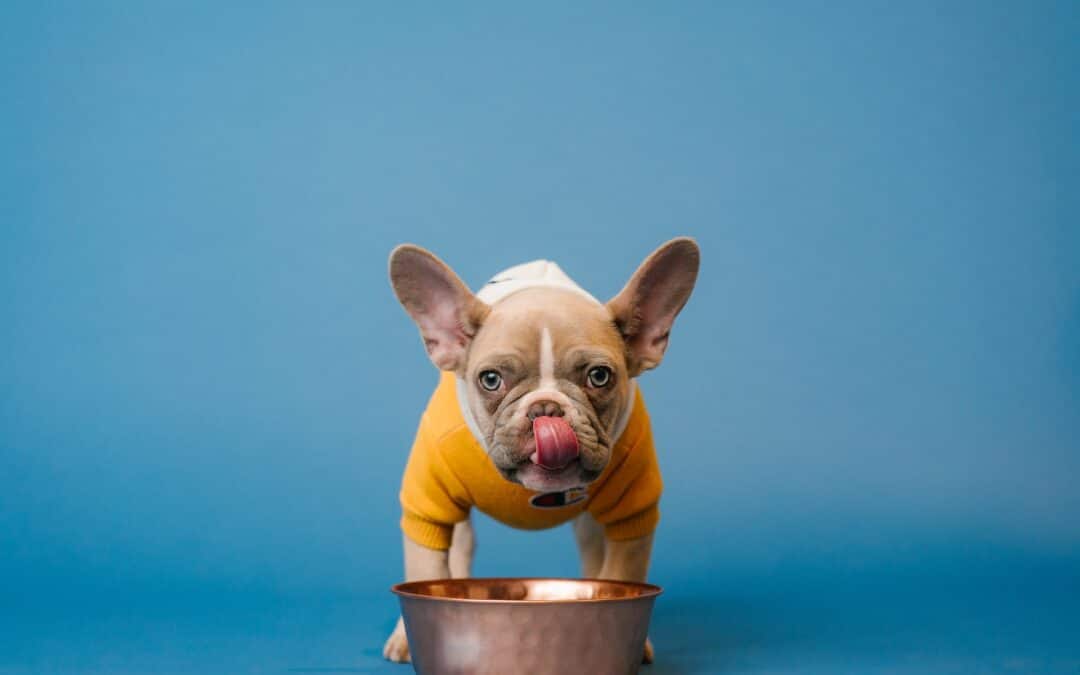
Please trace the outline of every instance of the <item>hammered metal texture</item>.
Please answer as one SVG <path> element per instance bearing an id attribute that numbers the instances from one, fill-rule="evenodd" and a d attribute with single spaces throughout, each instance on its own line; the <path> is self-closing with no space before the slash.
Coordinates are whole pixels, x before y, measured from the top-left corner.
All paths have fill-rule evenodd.
<path id="1" fill-rule="evenodd" d="M 652 585 L 600 580 L 513 578 L 493 579 L 477 578 L 412 582 L 396 585 L 392 590 L 398 594 L 405 623 L 413 666 L 418 675 L 625 675 L 639 672 L 652 606 L 661 589 Z"/>

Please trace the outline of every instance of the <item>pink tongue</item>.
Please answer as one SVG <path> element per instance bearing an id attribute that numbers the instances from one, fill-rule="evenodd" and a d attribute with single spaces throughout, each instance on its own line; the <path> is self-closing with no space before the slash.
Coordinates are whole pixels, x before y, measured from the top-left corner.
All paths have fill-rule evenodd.
<path id="1" fill-rule="evenodd" d="M 563 468 L 579 455 L 579 449 L 578 440 L 569 424 L 562 417 L 540 416 L 533 419 L 533 430 L 536 446 L 535 463 L 544 468 L 553 470 Z"/>

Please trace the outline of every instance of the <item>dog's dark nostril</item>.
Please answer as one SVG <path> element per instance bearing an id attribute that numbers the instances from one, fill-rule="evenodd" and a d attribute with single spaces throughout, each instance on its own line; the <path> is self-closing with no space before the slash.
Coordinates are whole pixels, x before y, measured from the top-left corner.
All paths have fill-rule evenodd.
<path id="1" fill-rule="evenodd" d="M 537 401 L 528 408 L 527 415 L 528 419 L 534 420 L 538 417 L 545 416 L 549 416 L 562 417 L 564 413 L 561 407 L 557 403 L 550 401 Z"/>

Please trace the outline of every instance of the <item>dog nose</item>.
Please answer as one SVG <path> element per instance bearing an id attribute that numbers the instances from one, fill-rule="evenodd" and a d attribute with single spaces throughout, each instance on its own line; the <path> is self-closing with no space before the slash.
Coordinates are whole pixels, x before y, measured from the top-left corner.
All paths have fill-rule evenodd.
<path id="1" fill-rule="evenodd" d="M 542 400 L 533 402 L 528 409 L 527 415 L 530 420 L 534 420 L 538 417 L 544 416 L 561 417 L 565 414 L 560 405 L 552 401 Z"/>

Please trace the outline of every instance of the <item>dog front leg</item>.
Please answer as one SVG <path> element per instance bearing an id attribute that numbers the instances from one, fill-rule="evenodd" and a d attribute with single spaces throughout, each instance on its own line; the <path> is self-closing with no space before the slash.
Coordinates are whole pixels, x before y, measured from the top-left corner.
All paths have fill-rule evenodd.
<path id="1" fill-rule="evenodd" d="M 604 548 L 604 561 L 599 577 L 604 578 L 625 581 L 646 582 L 653 541 L 653 535 L 649 534 L 640 538 L 622 541 L 606 540 Z M 651 642 L 647 637 L 643 657 L 643 663 L 652 663 L 654 656 L 654 651 Z"/>
<path id="2" fill-rule="evenodd" d="M 582 576 L 586 578 L 599 578 L 604 564 L 605 548 L 605 540 L 603 528 L 588 512 L 583 512 L 573 520 L 573 529 L 581 560 Z"/>
<path id="3" fill-rule="evenodd" d="M 450 577 L 449 551 L 432 549 L 416 544 L 407 537 L 403 537 L 404 543 L 405 579 L 409 581 L 446 578 Z M 400 616 L 396 626 L 384 646 L 383 654 L 386 659 L 401 663 L 410 661 L 406 632 L 403 621 Z"/>
<path id="4" fill-rule="evenodd" d="M 470 578 L 471 570 L 476 547 L 476 539 L 471 520 L 467 518 L 457 523 L 454 527 L 449 555 L 449 570 L 451 578 Z"/>

